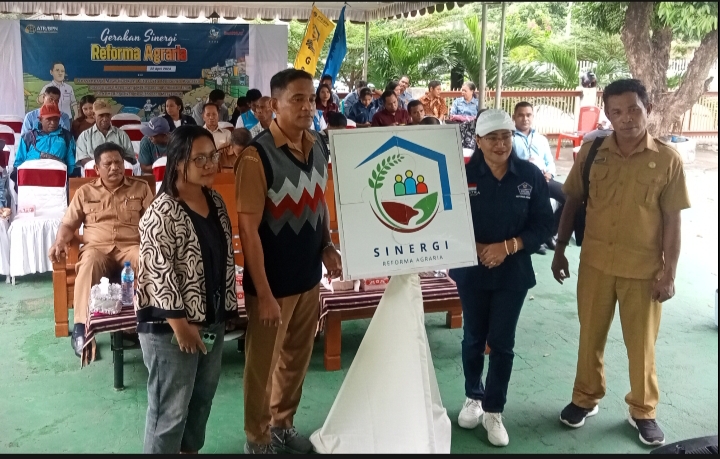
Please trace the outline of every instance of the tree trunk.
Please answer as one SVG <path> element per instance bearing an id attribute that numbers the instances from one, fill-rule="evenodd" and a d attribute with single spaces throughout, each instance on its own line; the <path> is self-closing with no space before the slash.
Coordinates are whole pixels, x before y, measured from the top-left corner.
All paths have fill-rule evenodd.
<path id="1" fill-rule="evenodd" d="M 629 4 L 626 12 L 625 21 L 621 36 L 626 52 L 629 67 L 633 77 L 642 81 L 648 91 L 653 108 L 648 120 L 648 130 L 651 135 L 658 137 L 670 133 L 674 124 L 679 121 L 684 113 L 691 109 L 704 92 L 705 83 L 710 69 L 718 55 L 718 30 L 711 31 L 702 40 L 687 68 L 684 78 L 676 91 L 668 93 L 667 82 L 667 71 L 669 64 L 672 39 L 672 31 L 668 26 L 652 29 L 654 10 L 654 2 L 638 2 Z"/>

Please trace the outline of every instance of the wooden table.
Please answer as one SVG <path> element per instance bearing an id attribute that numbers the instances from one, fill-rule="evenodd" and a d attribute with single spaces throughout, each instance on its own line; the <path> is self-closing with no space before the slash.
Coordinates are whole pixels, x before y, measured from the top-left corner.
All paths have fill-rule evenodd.
<path id="1" fill-rule="evenodd" d="M 324 330 L 324 366 L 327 371 L 341 370 L 341 322 L 347 320 L 372 318 L 384 292 L 341 292 L 333 293 L 321 287 L 320 300 L 321 317 L 319 323 L 318 330 Z M 446 321 L 448 328 L 460 328 L 462 324 L 462 309 L 456 286 L 452 280 L 447 277 L 439 277 L 421 276 L 421 287 L 423 296 L 425 312 L 447 312 Z"/>

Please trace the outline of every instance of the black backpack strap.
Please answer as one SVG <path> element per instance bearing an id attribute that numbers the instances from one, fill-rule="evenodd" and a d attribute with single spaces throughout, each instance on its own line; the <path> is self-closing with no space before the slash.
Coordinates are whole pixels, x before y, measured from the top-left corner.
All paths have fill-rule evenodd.
<path id="1" fill-rule="evenodd" d="M 590 175 L 591 168 L 598 151 L 600 147 L 605 139 L 605 137 L 597 137 L 593 142 L 588 153 L 587 157 L 583 166 L 583 171 L 582 175 L 583 183 L 583 202 L 587 202 L 589 197 Z"/>

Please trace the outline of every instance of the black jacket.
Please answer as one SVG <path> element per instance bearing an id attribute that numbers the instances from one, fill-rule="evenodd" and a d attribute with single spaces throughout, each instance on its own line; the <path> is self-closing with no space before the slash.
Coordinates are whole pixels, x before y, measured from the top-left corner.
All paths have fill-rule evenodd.
<path id="1" fill-rule="evenodd" d="M 181 126 L 190 125 L 197 125 L 193 117 L 181 113 Z M 171 133 L 176 127 L 172 118 L 167 113 L 163 116 L 167 121 L 170 128 Z"/>

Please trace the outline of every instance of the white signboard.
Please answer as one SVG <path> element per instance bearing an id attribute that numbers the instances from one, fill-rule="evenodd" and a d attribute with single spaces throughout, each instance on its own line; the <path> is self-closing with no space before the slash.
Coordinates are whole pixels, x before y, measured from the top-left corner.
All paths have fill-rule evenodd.
<path id="1" fill-rule="evenodd" d="M 457 126 L 444 125 L 341 130 L 329 130 L 337 211 L 343 263 L 343 274 L 346 279 L 356 279 L 423 272 L 431 270 L 472 266 L 478 263 L 475 246 L 460 133 Z"/>

